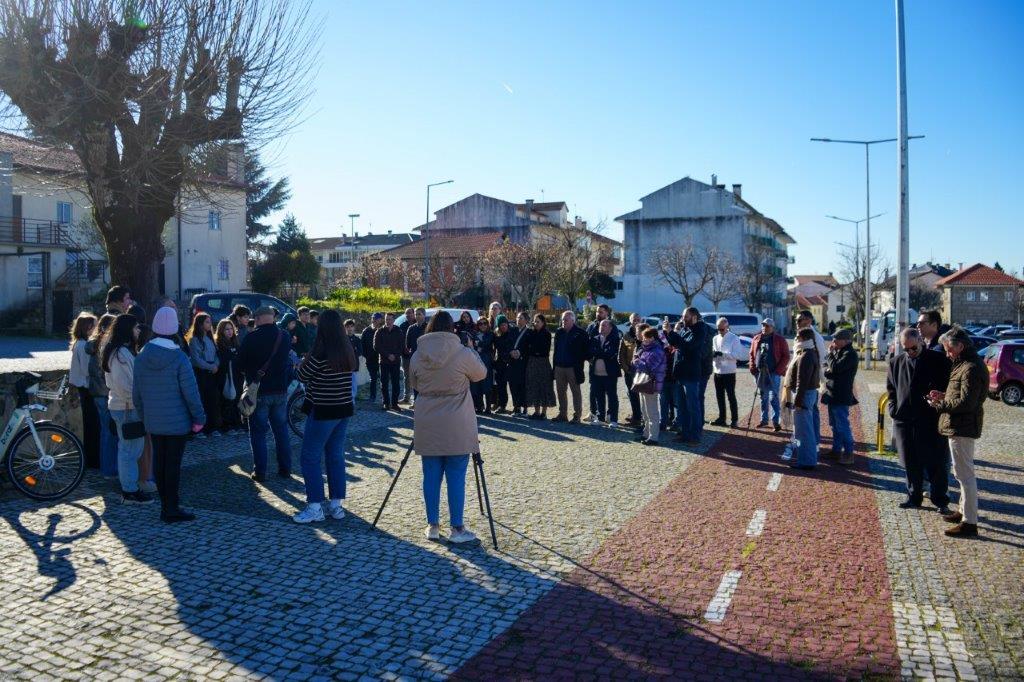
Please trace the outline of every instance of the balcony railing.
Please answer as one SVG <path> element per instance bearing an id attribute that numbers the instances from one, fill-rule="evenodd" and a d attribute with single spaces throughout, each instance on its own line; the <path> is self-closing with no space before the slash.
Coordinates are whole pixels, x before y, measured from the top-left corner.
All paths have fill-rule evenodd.
<path id="1" fill-rule="evenodd" d="M 69 234 L 69 226 L 55 221 L 0 216 L 0 243 L 7 244 L 56 247 L 73 247 L 74 243 Z"/>

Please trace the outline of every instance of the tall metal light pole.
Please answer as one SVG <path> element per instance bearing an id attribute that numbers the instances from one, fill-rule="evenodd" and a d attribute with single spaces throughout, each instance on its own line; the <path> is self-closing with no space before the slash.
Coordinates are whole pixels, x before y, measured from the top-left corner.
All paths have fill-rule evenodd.
<path id="1" fill-rule="evenodd" d="M 351 250 L 350 265 L 354 266 L 356 258 L 355 236 L 354 223 L 354 219 L 361 216 L 357 213 L 347 215 L 349 216 L 351 221 L 351 239 L 350 246 Z"/>
<path id="2" fill-rule="evenodd" d="M 897 40 L 898 136 L 899 159 L 898 164 L 898 182 L 899 186 L 898 201 L 899 230 L 898 253 L 898 269 L 896 287 L 896 316 L 894 328 L 897 340 L 899 334 L 908 322 L 909 298 L 909 196 L 908 173 L 908 150 L 909 144 L 907 114 L 906 67 L 904 24 L 904 0 L 896 0 Z M 902 350 L 901 344 L 895 343 L 896 353 Z"/>
<path id="3" fill-rule="evenodd" d="M 811 141 L 830 143 L 855 144 L 864 145 L 865 155 L 866 187 L 866 217 L 866 233 L 864 287 L 865 291 L 865 369 L 871 369 L 872 363 L 871 313 L 872 309 L 871 274 L 871 247 L 870 218 L 871 214 L 870 205 L 870 145 L 897 141 L 897 138 L 869 140 L 851 140 L 824 138 L 811 138 Z M 917 139 L 925 136 L 914 136 L 907 139 Z"/>
<path id="4" fill-rule="evenodd" d="M 844 218 L 832 215 L 826 215 L 826 217 L 835 220 L 850 223 L 855 225 L 855 262 L 859 264 L 860 256 L 860 246 L 859 227 L 860 223 L 866 222 L 872 219 L 885 215 L 885 211 L 881 213 L 869 216 L 864 219 L 856 220 Z M 855 329 L 860 329 L 857 318 L 854 318 Z"/>
<path id="5" fill-rule="evenodd" d="M 453 183 L 453 179 L 439 182 L 428 184 L 426 188 L 426 220 L 424 225 L 422 238 L 424 243 L 424 252 L 425 274 L 424 290 L 426 302 L 428 306 L 430 299 L 430 272 L 428 228 L 430 221 L 430 191 L 432 187 Z"/>

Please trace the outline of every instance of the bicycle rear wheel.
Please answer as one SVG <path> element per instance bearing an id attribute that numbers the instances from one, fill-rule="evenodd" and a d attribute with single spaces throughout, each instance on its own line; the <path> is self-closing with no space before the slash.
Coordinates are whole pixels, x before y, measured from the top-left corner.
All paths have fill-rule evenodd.
<path id="1" fill-rule="evenodd" d="M 304 436 L 304 426 L 307 416 L 302 410 L 305 400 L 305 396 L 304 389 L 300 387 L 292 393 L 288 400 L 287 407 L 287 416 L 289 426 L 295 435 L 301 438 Z"/>
<path id="2" fill-rule="evenodd" d="M 21 430 L 10 445 L 5 462 L 6 473 L 14 486 L 25 496 L 38 500 L 54 500 L 66 496 L 81 482 L 85 468 L 84 450 L 78 438 L 70 430 L 52 423 L 43 423 L 34 425 L 43 449 L 41 453 L 27 426 Z"/>

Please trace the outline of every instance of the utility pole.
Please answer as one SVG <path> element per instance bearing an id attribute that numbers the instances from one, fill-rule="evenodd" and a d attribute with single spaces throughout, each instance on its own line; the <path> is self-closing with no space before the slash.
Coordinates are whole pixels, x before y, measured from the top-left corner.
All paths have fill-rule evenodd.
<path id="1" fill-rule="evenodd" d="M 430 191 L 432 187 L 453 183 L 453 180 L 448 180 L 435 183 L 428 184 L 426 188 L 426 221 L 423 227 L 423 232 L 422 237 L 424 244 L 424 255 L 425 273 L 424 292 L 428 307 L 430 302 L 430 283 L 431 279 L 430 270 L 429 242 L 430 204 Z"/>
<path id="2" fill-rule="evenodd" d="M 350 266 L 355 267 L 356 255 L 355 236 L 354 223 L 354 219 L 361 216 L 357 213 L 347 215 L 349 216 L 351 221 L 351 231 L 350 254 L 351 252 L 350 261 Z"/>
<path id="3" fill-rule="evenodd" d="M 894 327 L 896 338 L 908 322 L 909 300 L 909 192 L 908 169 L 908 136 L 904 10 L 904 0 L 895 0 L 897 24 L 897 53 L 898 123 L 898 148 L 899 152 L 898 169 L 898 216 L 899 228 L 898 251 L 898 269 L 896 285 L 896 318 Z M 895 346 L 897 354 L 901 352 L 901 345 L 897 342 Z"/>

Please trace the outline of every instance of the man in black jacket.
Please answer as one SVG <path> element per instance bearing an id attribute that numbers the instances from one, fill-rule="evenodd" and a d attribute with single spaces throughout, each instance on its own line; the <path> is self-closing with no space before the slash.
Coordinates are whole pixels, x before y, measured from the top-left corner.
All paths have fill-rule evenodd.
<path id="1" fill-rule="evenodd" d="M 415 308 L 414 317 L 414 323 L 409 325 L 405 333 L 407 357 L 411 361 L 412 355 L 416 352 L 418 339 L 425 333 L 426 323 L 426 311 L 424 307 Z M 403 357 L 403 362 L 406 366 L 406 382 L 408 383 L 409 377 L 408 364 Z M 415 390 L 411 398 L 406 394 L 407 402 L 412 402 L 415 398 Z"/>
<path id="2" fill-rule="evenodd" d="M 821 402 L 827 406 L 829 421 L 833 434 L 832 450 L 825 454 L 825 458 L 838 458 L 841 465 L 852 465 L 854 461 L 854 441 L 849 419 L 849 408 L 858 403 L 854 395 L 854 383 L 858 367 L 858 356 L 852 345 L 852 332 L 848 329 L 840 329 L 834 336 L 825 360 L 823 370 L 825 386 Z"/>
<path id="3" fill-rule="evenodd" d="M 586 331 L 588 342 L 593 340 L 599 333 L 601 322 L 604 320 L 611 320 L 611 309 L 609 305 L 603 303 L 597 306 L 595 314 L 595 320 L 587 326 Z M 588 423 L 600 423 L 601 419 L 599 415 L 597 391 L 591 381 L 589 388 L 589 396 L 590 414 L 587 418 Z M 617 344 L 621 337 L 618 329 L 613 327 Z"/>
<path id="4" fill-rule="evenodd" d="M 529 316 L 524 312 L 519 312 L 516 318 L 516 327 L 510 330 L 509 335 L 513 339 L 506 371 L 513 407 L 513 415 L 525 416 L 527 407 L 525 398 L 526 368 L 527 357 L 525 352 L 526 344 L 526 334 L 529 329 L 530 321 Z"/>
<path id="5" fill-rule="evenodd" d="M 699 443 L 702 430 L 703 410 L 700 397 L 702 383 L 710 373 L 705 374 L 710 357 L 710 330 L 697 309 L 691 306 L 683 312 L 684 327 L 681 332 L 670 331 L 667 335 L 668 343 L 675 348 L 675 361 L 672 370 L 675 381 L 676 422 L 675 427 L 679 434 L 675 440 L 690 444 Z"/>
<path id="6" fill-rule="evenodd" d="M 579 423 L 582 409 L 582 393 L 580 387 L 584 380 L 584 362 L 588 355 L 588 338 L 586 332 L 575 325 L 575 314 L 567 310 L 561 317 L 561 326 L 554 334 L 554 353 L 553 357 L 554 375 L 559 412 L 557 416 L 551 421 L 560 422 L 568 421 L 568 403 L 566 389 L 571 389 L 573 404 L 572 423 Z"/>
<path id="7" fill-rule="evenodd" d="M 923 478 L 926 472 L 930 482 L 930 500 L 942 512 L 948 511 L 948 478 L 946 469 L 947 445 L 938 433 L 938 413 L 928 405 L 926 398 L 931 390 L 944 391 L 949 381 L 950 363 L 942 354 L 927 350 L 919 331 L 912 327 L 904 330 L 899 337 L 903 352 L 890 360 L 887 377 L 888 410 L 893 422 L 893 433 L 897 451 L 907 473 L 908 499 L 899 505 L 902 509 L 921 507 L 924 495 Z"/>
<path id="8" fill-rule="evenodd" d="M 375 333 L 383 325 L 384 317 L 383 313 L 375 312 L 371 318 L 371 323 L 361 332 L 360 341 L 363 356 L 366 361 L 367 370 L 369 374 L 369 399 L 372 404 L 377 398 L 377 390 L 380 378 L 380 356 L 374 349 L 373 342 Z"/>
<path id="9" fill-rule="evenodd" d="M 405 336 L 401 329 L 395 325 L 395 314 L 386 312 L 384 326 L 375 331 L 373 343 L 373 348 L 380 355 L 381 378 L 381 389 L 384 410 L 399 410 L 400 374 L 405 348 Z"/>
<path id="10" fill-rule="evenodd" d="M 348 338 L 356 357 L 356 371 L 358 372 L 359 368 L 360 358 L 363 354 L 362 344 L 360 336 L 355 334 L 355 326 L 356 324 L 354 319 L 346 319 L 344 322 L 344 329 L 345 333 Z"/>
<path id="11" fill-rule="evenodd" d="M 249 435 L 253 461 L 252 480 L 259 482 L 265 481 L 268 463 L 267 434 L 271 430 L 274 435 L 279 477 L 291 477 L 291 448 L 287 420 L 288 389 L 292 379 L 292 365 L 290 360 L 288 335 L 275 325 L 275 312 L 272 307 L 264 306 L 255 311 L 255 329 L 247 335 L 239 350 L 238 363 L 247 383 L 260 381 L 256 408 L 249 420 Z"/>

